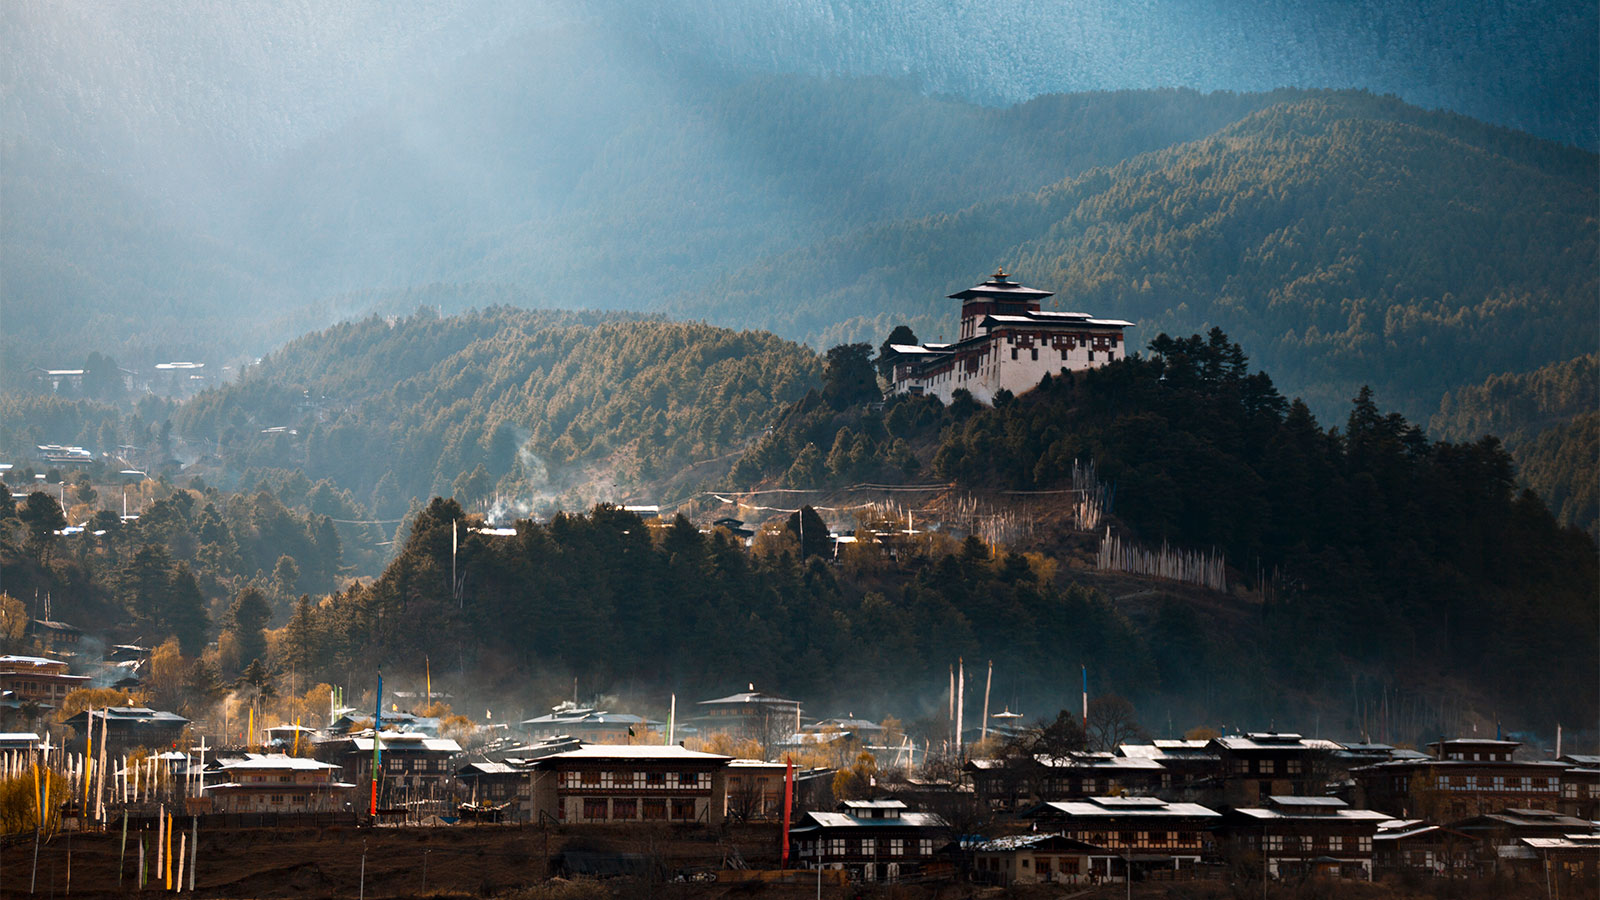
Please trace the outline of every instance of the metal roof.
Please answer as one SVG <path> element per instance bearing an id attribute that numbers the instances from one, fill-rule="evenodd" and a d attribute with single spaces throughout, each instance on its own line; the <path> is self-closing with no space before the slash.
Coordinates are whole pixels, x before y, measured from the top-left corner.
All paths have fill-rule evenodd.
<path id="1" fill-rule="evenodd" d="M 608 759 L 662 762 L 728 762 L 732 757 L 690 750 L 676 745 L 649 744 L 645 745 L 586 745 L 580 748 L 543 757 L 537 762 L 542 763 L 561 761 L 603 760 Z"/>
<path id="2" fill-rule="evenodd" d="M 1040 299 L 1051 296 L 1053 292 L 1027 287 L 1010 280 L 1002 272 L 997 272 L 992 278 L 972 287 L 947 296 L 951 299 L 967 300 L 976 297 L 994 297 L 1024 299 Z"/>
<path id="3" fill-rule="evenodd" d="M 421 750 L 456 753 L 461 752 L 461 748 L 455 740 L 446 738 L 437 738 L 419 733 L 396 733 L 384 732 L 381 739 L 382 749 L 386 751 Z M 373 749 L 373 738 L 370 734 L 363 736 L 351 736 L 343 739 L 351 741 L 358 750 L 369 751 Z"/>
<path id="4" fill-rule="evenodd" d="M 705 701 L 699 701 L 697 705 L 728 704 L 746 704 L 799 705 L 799 701 L 776 697 L 754 690 Z"/>
<path id="5" fill-rule="evenodd" d="M 1233 812 L 1253 819 L 1264 820 L 1336 820 L 1359 821 L 1387 821 L 1393 819 L 1390 814 L 1373 810 L 1359 809 L 1333 808 L 1323 812 L 1300 812 L 1293 810 L 1268 809 L 1264 808 L 1235 808 Z"/>
<path id="6" fill-rule="evenodd" d="M 886 829 L 909 827 L 945 827 L 945 821 L 936 814 L 919 812 L 906 812 L 895 818 L 862 818 L 843 813 L 817 812 L 809 812 L 805 814 L 820 828 L 852 828 L 856 827 Z M 798 831 L 806 830 L 804 826 L 791 830 Z"/>
<path id="7" fill-rule="evenodd" d="M 289 756 L 285 754 L 272 754 L 261 756 L 255 756 L 246 759 L 230 761 L 219 766 L 222 771 L 255 770 L 277 770 L 286 769 L 298 771 L 322 771 L 341 768 L 339 766 L 306 758 Z"/>
<path id="8" fill-rule="evenodd" d="M 1057 814 L 1078 818 L 1108 818 L 1128 816 L 1155 817 L 1170 817 L 1177 816 L 1219 818 L 1221 813 L 1195 803 L 1171 803 L 1155 798 L 1092 798 L 1088 800 L 1048 802 L 1042 805 L 1041 810 L 1047 809 Z M 1148 804 L 1107 804 L 1107 800 L 1123 800 L 1128 799 L 1149 799 L 1157 802 Z"/>

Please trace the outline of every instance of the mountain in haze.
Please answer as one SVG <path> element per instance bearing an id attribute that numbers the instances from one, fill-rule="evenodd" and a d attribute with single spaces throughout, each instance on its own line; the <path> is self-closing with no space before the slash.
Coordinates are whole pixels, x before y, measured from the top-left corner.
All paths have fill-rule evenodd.
<path id="1" fill-rule="evenodd" d="M 1444 390 L 1534 361 L 1566 358 L 1591 348 L 1593 332 L 1574 325 L 1591 320 L 1596 286 L 1596 157 L 1448 114 L 1424 112 L 1390 99 L 1354 94 L 1308 96 L 1264 108 L 1205 138 L 1138 156 L 1043 188 L 981 203 L 957 212 L 872 226 L 752 264 L 709 290 L 685 293 L 668 306 L 674 313 L 805 335 L 812 341 L 881 340 L 895 324 L 908 323 L 923 340 L 953 336 L 956 308 L 945 297 L 1001 264 L 1033 286 L 1055 291 L 1051 306 L 1134 320 L 1144 335 L 1224 326 L 1291 391 L 1324 413 L 1342 406 L 1365 383 L 1410 416 L 1432 412 Z"/>
<path id="2" fill-rule="evenodd" d="M 95 346 L 135 369 L 172 356 L 218 363 L 256 357 L 299 333 L 367 312 L 365 298 L 439 284 L 459 285 L 460 311 L 513 294 L 519 306 L 673 311 L 817 342 L 877 334 L 902 317 L 937 335 L 936 295 L 1003 261 L 1074 306 L 1128 305 L 1144 325 L 1184 330 L 1220 321 L 1321 410 L 1350 397 L 1349 372 L 1371 368 L 1384 396 L 1418 415 L 1454 386 L 1570 355 L 1569 298 L 1591 278 L 1593 156 L 1560 143 L 1592 144 L 1595 9 L 1550 3 L 1503 8 L 1423 2 L 1276 9 L 1174 0 L 1143 8 L 1105 2 L 965 4 L 803 2 L 522 4 L 414 4 L 403 10 L 352 0 L 267 6 L 49 4 L 5 7 L 1 37 L 0 294 L 6 302 L 5 353 L 19 365 L 61 365 Z M 1386 99 L 1306 89 L 1361 87 L 1538 131 L 1553 144 Z M 1318 102 L 1302 136 L 1269 133 L 1273 107 Z M 1507 256 L 1524 223 L 1533 257 L 1562 253 L 1545 278 Z M 1484 329 L 1509 326 L 1530 340 L 1491 346 Z M 1241 171 L 1207 170 L 1195 152 Z M 1160 85 L 1260 91 L 1206 93 Z"/>
<path id="3" fill-rule="evenodd" d="M 406 317 L 374 317 L 345 323 L 296 339 L 245 371 L 237 382 L 200 394 L 173 412 L 176 435 L 210 451 L 198 462 L 217 484 L 249 483 L 269 472 L 297 472 L 312 480 L 329 479 L 384 516 L 404 512 L 408 501 L 447 492 L 479 509 L 502 508 L 496 518 L 554 505 L 580 509 L 598 500 L 619 500 L 646 484 L 659 488 L 703 460 L 730 456 L 818 380 L 818 360 L 807 348 L 767 334 L 601 313 L 527 311 L 501 307 L 442 318 L 428 309 Z"/>

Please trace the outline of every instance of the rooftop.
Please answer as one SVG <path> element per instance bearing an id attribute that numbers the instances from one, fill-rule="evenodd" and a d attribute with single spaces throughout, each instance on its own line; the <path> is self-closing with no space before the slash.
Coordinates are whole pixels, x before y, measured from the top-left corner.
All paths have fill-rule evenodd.
<path id="1" fill-rule="evenodd" d="M 239 771 L 281 770 L 308 771 L 325 771 L 340 768 L 339 766 L 300 757 L 295 757 L 284 754 L 255 755 L 242 760 L 233 760 L 218 766 L 224 771 L 232 772 Z"/>
<path id="2" fill-rule="evenodd" d="M 540 763 L 557 761 L 610 760 L 608 759 L 669 762 L 727 762 L 731 757 L 689 750 L 681 746 L 656 744 L 636 745 L 586 745 L 577 749 L 547 756 L 541 759 Z"/>

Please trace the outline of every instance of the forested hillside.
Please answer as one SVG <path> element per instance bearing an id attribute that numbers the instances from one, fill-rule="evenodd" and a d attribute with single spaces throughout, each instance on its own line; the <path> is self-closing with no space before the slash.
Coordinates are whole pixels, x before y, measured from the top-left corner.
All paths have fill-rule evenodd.
<path id="1" fill-rule="evenodd" d="M 1538 359 L 1567 358 L 1592 349 L 1593 330 L 1573 326 L 1591 320 L 1597 281 L 1596 157 L 1446 114 L 1422 112 L 1388 98 L 1342 94 L 1308 97 L 1258 112 L 1208 138 L 1149 154 L 1039 190 L 977 205 L 961 212 L 868 228 L 753 265 L 708 291 L 682 295 L 674 309 L 820 340 L 876 340 L 902 322 L 927 340 L 954 335 L 956 304 L 942 298 L 1002 264 L 1029 285 L 1056 291 L 1054 307 L 1134 319 L 1146 335 L 1223 325 L 1290 390 L 1327 415 L 1365 384 L 1411 416 L 1430 414 L 1444 391 Z"/>
<path id="2" fill-rule="evenodd" d="M 1483 434 L 1499 435 L 1513 456 L 1520 480 L 1544 496 L 1562 524 L 1575 525 L 1600 538 L 1600 373 L 1594 353 L 1574 359 L 1550 364 L 1532 372 L 1493 376 L 1480 385 L 1469 386 L 1445 395 L 1429 429 L 1441 437 L 1460 440 Z"/>
<path id="3" fill-rule="evenodd" d="M 227 480 L 271 470 L 298 470 L 313 480 L 329 478 L 385 516 L 404 512 L 409 499 L 447 492 L 470 504 L 489 504 L 499 495 L 521 513 L 591 479 L 589 497 L 616 498 L 666 478 L 687 464 L 735 452 L 818 379 L 817 361 L 808 349 L 766 334 L 598 313 L 558 313 L 497 308 L 444 317 L 426 311 L 402 318 L 375 317 L 339 325 L 293 342 L 245 372 L 239 382 L 201 395 L 176 410 L 172 419 L 178 436 L 215 449 L 215 461 Z M 262 433 L 269 427 L 293 427 L 298 433 Z M 585 505 L 583 499 L 568 496 L 566 507 Z M 600 466 L 598 475 L 581 472 L 584 466 Z"/>
<path id="4" fill-rule="evenodd" d="M 1152 340 L 1147 354 L 1080 374 L 1051 377 L 1034 390 L 984 407 L 960 396 L 949 408 L 927 398 L 896 397 L 878 409 L 812 395 L 797 405 L 733 468 L 739 487 L 767 478 L 840 483 L 854 477 L 852 448 L 865 445 L 872 478 L 888 478 L 924 467 L 971 490 L 1034 490 L 1071 487 L 1074 463 L 1092 461 L 1114 494 L 1112 513 L 1120 531 L 1148 544 L 1221 551 L 1245 583 L 1269 598 L 1262 612 L 1283 643 L 1260 649 L 1274 659 L 1276 679 L 1309 686 L 1321 683 L 1329 659 L 1359 660 L 1393 672 L 1416 664 L 1471 677 L 1490 671 L 1502 686 L 1518 685 L 1531 694 L 1552 677 L 1577 687 L 1596 660 L 1591 643 L 1575 648 L 1566 636 L 1596 631 L 1594 592 L 1598 589 L 1595 542 L 1576 529 L 1562 529 L 1538 497 L 1515 488 L 1512 460 L 1492 436 L 1460 443 L 1435 442 L 1397 413 L 1385 413 L 1366 388 L 1355 395 L 1339 428 L 1323 428 L 1303 402 L 1285 400 L 1265 373 L 1251 371 L 1242 348 L 1216 329 L 1206 337 Z M 830 368 L 829 384 L 846 382 Z"/>

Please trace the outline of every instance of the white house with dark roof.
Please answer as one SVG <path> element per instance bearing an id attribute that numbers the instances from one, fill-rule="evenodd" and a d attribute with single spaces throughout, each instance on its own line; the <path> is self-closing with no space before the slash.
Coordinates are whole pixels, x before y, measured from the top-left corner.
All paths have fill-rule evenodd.
<path id="1" fill-rule="evenodd" d="M 338 781 L 335 775 L 340 766 L 283 754 L 268 754 L 227 761 L 218 766 L 227 779 L 225 783 L 206 785 L 204 789 L 216 812 L 318 813 L 343 811 L 354 801 L 356 784 Z"/>
<path id="2" fill-rule="evenodd" d="M 1222 819 L 1220 813 L 1196 803 L 1170 802 L 1156 797 L 1100 796 L 1081 800 L 1046 802 L 1024 814 L 1041 830 L 1056 831 L 1068 838 L 1112 851 L 1117 860 L 1107 860 L 1087 874 L 1104 879 L 1124 877 L 1125 867 L 1131 864 L 1136 872 L 1155 869 L 1176 870 L 1198 865 L 1212 850 L 1211 828 Z"/>
<path id="3" fill-rule="evenodd" d="M 789 834 L 795 860 L 800 867 L 848 870 L 863 881 L 895 880 L 922 872 L 949 839 L 947 822 L 936 814 L 909 810 L 903 801 L 881 799 L 841 802 L 835 812 L 806 812 Z"/>
<path id="4" fill-rule="evenodd" d="M 1262 806 L 1227 810 L 1221 830 L 1226 840 L 1243 850 L 1261 855 L 1268 873 L 1273 878 L 1317 876 L 1371 880 L 1373 868 L 1374 840 L 1379 824 L 1392 819 L 1388 814 L 1374 810 L 1350 808 L 1343 800 L 1333 797 L 1274 795 Z"/>
<path id="5" fill-rule="evenodd" d="M 727 813 L 726 771 L 731 757 L 689 750 L 677 745 L 628 745 L 589 745 L 536 759 L 529 764 L 531 778 L 524 816 L 531 821 L 571 825 L 721 825 Z"/>
<path id="6" fill-rule="evenodd" d="M 977 401 L 988 403 L 1003 389 L 1015 394 L 1035 388 L 1046 374 L 1091 369 L 1126 357 L 1122 331 L 1135 323 L 1119 319 L 1096 317 L 1084 312 L 1044 311 L 1040 303 L 1053 293 L 1017 284 L 1001 269 L 988 280 L 949 297 L 962 301 L 958 342 L 889 346 L 892 369 L 892 394 L 934 395 L 948 405 L 957 389 L 968 390 Z"/>

